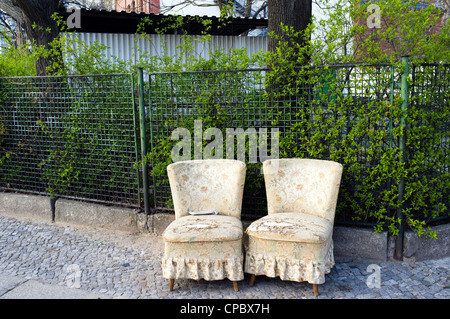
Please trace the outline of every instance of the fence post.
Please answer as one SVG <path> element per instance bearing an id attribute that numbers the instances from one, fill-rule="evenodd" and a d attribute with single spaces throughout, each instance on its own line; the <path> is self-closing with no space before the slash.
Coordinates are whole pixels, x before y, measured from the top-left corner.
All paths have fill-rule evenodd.
<path id="1" fill-rule="evenodd" d="M 154 152 L 154 143 L 153 145 L 154 137 L 153 116 L 152 92 L 152 75 L 150 74 L 148 78 L 149 82 L 149 105 L 150 135 L 150 152 Z M 153 192 L 152 197 L 153 195 L 153 201 L 156 202 L 156 181 L 155 176 L 156 175 L 152 174 Z M 151 164 L 153 169 L 154 165 L 153 158 Z"/>
<path id="2" fill-rule="evenodd" d="M 139 107 L 139 117 L 140 129 L 141 151 L 142 169 L 143 183 L 143 187 L 144 207 L 147 217 L 150 213 L 149 189 L 148 178 L 148 166 L 146 162 L 147 148 L 146 134 L 145 113 L 144 85 L 143 72 L 143 68 L 138 68 Z"/>
<path id="3" fill-rule="evenodd" d="M 409 66 L 409 56 L 403 56 L 401 62 L 402 62 L 403 70 L 401 78 L 401 95 L 402 103 L 401 108 L 402 114 L 400 120 L 400 127 L 402 128 L 402 132 L 399 138 L 399 147 L 401 154 L 400 163 L 405 163 L 406 157 L 406 138 L 407 116 L 408 100 L 409 90 L 408 86 Z M 405 178 L 402 176 L 399 181 L 398 190 L 399 202 L 401 203 L 397 210 L 397 214 L 396 216 L 399 221 L 398 231 L 398 235 L 395 241 L 395 245 L 394 258 L 398 260 L 402 260 L 403 255 L 404 219 L 403 213 L 404 203 L 402 203 L 404 199 L 405 185 Z"/>
<path id="4" fill-rule="evenodd" d="M 392 117 L 393 112 L 392 110 L 394 103 L 394 91 L 397 87 L 395 81 L 395 68 L 393 64 L 392 64 L 390 70 L 391 68 L 391 76 L 390 95 L 390 107 L 391 109 L 389 115 L 389 146 L 392 150 L 393 144 L 393 115 Z"/>
<path id="5" fill-rule="evenodd" d="M 134 131 L 134 135 L 135 157 L 137 162 L 139 159 L 139 150 L 138 131 L 137 133 L 138 127 L 138 115 L 138 111 L 136 108 L 136 100 L 134 91 L 136 86 L 135 85 L 135 81 L 134 74 L 130 72 L 131 86 L 132 103 L 133 107 L 133 117 Z M 141 183 L 140 176 L 139 167 L 136 166 L 136 172 L 138 188 L 138 200 L 137 202 L 140 208 L 141 202 Z"/>

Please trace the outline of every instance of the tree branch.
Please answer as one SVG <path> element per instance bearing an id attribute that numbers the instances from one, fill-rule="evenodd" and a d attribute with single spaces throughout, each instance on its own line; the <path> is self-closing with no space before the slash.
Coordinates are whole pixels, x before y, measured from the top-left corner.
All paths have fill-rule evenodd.
<path id="1" fill-rule="evenodd" d="M 14 5 L 12 0 L 0 0 L 0 6 L 1 10 L 2 10 L 17 22 L 22 23 L 23 21 L 23 16 L 21 11 L 20 8 Z"/>

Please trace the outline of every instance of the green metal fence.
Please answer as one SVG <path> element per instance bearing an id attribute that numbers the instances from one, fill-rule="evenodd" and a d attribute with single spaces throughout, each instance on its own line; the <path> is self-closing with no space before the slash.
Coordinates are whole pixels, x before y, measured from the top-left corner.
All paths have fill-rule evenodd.
<path id="1" fill-rule="evenodd" d="M 170 155 L 172 146 L 171 135 L 176 128 L 188 128 L 192 134 L 192 158 L 203 158 L 203 154 L 195 154 L 194 145 L 197 138 L 206 143 L 203 139 L 204 130 L 213 127 L 219 128 L 223 134 L 224 139 L 226 135 L 226 128 L 239 128 L 246 129 L 250 127 L 266 128 L 270 130 L 272 126 L 270 122 L 270 109 L 261 107 L 265 104 L 264 91 L 264 76 L 265 70 L 240 70 L 236 71 L 220 71 L 150 74 L 150 108 L 149 113 L 151 117 L 148 129 L 152 136 L 150 149 L 154 156 L 151 161 L 152 177 L 153 186 L 151 192 L 153 196 L 155 209 L 171 209 L 171 197 L 169 185 L 165 171 L 166 167 L 171 161 Z M 253 194 L 252 200 L 244 200 L 244 205 L 253 205 L 261 202 L 260 209 L 264 210 L 264 203 L 260 201 L 265 195 L 260 191 Z M 257 183 L 261 183 L 260 175 L 255 168 L 249 167 L 247 171 L 247 180 Z M 194 123 L 196 119 L 203 121 L 194 128 Z"/>
<path id="2" fill-rule="evenodd" d="M 171 155 L 174 146 L 187 136 L 172 135 L 177 128 L 186 128 L 189 132 L 192 159 L 206 155 L 195 151 L 195 141 L 202 143 L 203 149 L 216 138 L 207 134 L 209 128 L 220 128 L 224 141 L 227 129 L 242 128 L 247 137 L 245 161 L 248 165 L 246 185 L 243 204 L 243 217 L 253 219 L 266 215 L 266 202 L 263 178 L 260 169 L 263 157 L 257 156 L 257 164 L 249 161 L 251 146 L 248 134 L 251 128 L 267 130 L 270 155 L 270 131 L 277 128 L 280 133 L 279 157 L 296 157 L 311 156 L 324 159 L 335 159 L 339 147 L 353 150 L 351 155 L 340 154 L 340 161 L 353 161 L 355 171 L 346 171 L 340 193 L 350 201 L 339 200 L 341 208 L 337 217 L 337 222 L 375 225 L 380 221 L 369 214 L 355 219 L 355 210 L 367 211 L 379 204 L 373 199 L 388 195 L 394 183 L 400 183 L 386 173 L 370 171 L 369 168 L 377 168 L 384 155 L 400 157 L 409 155 L 405 150 L 401 156 L 401 145 L 412 130 L 406 125 L 407 105 L 402 111 L 402 75 L 405 82 L 403 86 L 412 106 L 422 101 L 422 109 L 444 105 L 449 106 L 449 66 L 423 65 L 407 68 L 406 73 L 389 64 L 367 65 L 352 64 L 319 67 L 307 72 L 298 71 L 290 74 L 275 74 L 266 69 L 158 73 L 149 75 L 150 99 L 148 130 L 152 137 L 150 145 L 151 156 L 153 208 L 165 210 L 172 208 L 170 191 L 165 170 L 168 164 L 172 162 Z M 429 176 L 444 174 L 447 182 L 449 171 L 449 159 L 448 155 L 440 159 L 444 166 L 442 171 L 426 171 Z M 429 93 L 430 85 L 436 85 L 439 93 L 425 99 L 421 96 L 426 86 Z M 375 180 L 369 190 L 362 190 L 361 178 Z M 437 134 L 440 141 L 436 147 L 448 150 L 448 139 Z M 367 203 L 357 203 L 363 199 L 354 196 L 364 191 L 371 192 Z M 391 217 L 400 216 L 398 209 L 386 207 Z M 449 121 L 446 119 L 444 127 L 438 128 L 437 132 L 448 132 Z M 433 77 L 428 82 L 418 81 L 418 75 Z M 450 207 L 448 192 L 443 202 Z M 262 135 L 257 135 L 257 143 L 261 142 Z M 233 158 L 239 157 L 237 147 Z M 282 86 L 277 80 L 284 77 Z M 362 133 L 357 130 L 362 127 L 366 130 Z M 314 140 L 314 145 L 304 145 Z M 316 134 L 322 137 L 315 139 Z M 225 150 L 222 155 L 225 159 Z"/>
<path id="3" fill-rule="evenodd" d="M 187 128 L 192 134 L 192 144 L 196 133 L 203 142 L 203 147 L 208 141 L 202 138 L 207 129 L 214 127 L 220 129 L 225 137 L 227 128 L 247 130 L 251 128 L 267 130 L 269 146 L 271 130 L 277 129 L 283 137 L 292 136 L 289 144 L 280 145 L 280 157 L 299 157 L 297 149 L 302 136 L 314 134 L 308 127 L 298 127 L 299 118 L 308 118 L 311 123 L 319 120 L 326 121 L 338 121 L 338 114 L 329 107 L 329 103 L 334 103 L 338 98 L 353 97 L 354 104 L 367 104 L 374 101 L 389 101 L 392 76 L 391 65 L 382 65 L 371 68 L 365 68 L 355 65 L 317 69 L 314 73 L 308 73 L 309 80 L 297 84 L 295 77 L 290 79 L 291 85 L 286 86 L 270 83 L 277 81 L 266 76 L 271 70 L 262 69 L 223 71 L 207 71 L 176 73 L 159 73 L 150 75 L 151 124 L 149 128 L 153 137 L 151 148 L 156 157 L 152 161 L 155 208 L 160 209 L 171 208 L 171 199 L 170 190 L 164 168 L 171 162 L 170 150 L 176 142 L 170 142 L 172 132 L 179 127 Z M 254 219 L 265 214 L 267 207 L 261 165 L 264 158 L 258 157 L 257 163 L 248 166 L 243 205 L 243 216 Z M 347 134 L 351 124 L 360 114 L 353 112 L 350 104 L 347 115 L 347 127 L 343 125 L 340 136 Z M 358 141 L 362 148 L 367 148 L 370 142 L 368 138 Z M 326 142 L 322 141 L 325 150 L 321 156 L 324 160 L 329 158 Z M 358 160 L 365 165 L 371 165 L 361 152 Z M 202 127 L 196 131 L 194 124 L 194 120 L 202 120 Z M 372 73 L 385 74 L 377 79 L 378 83 L 374 83 Z M 351 188 L 348 192 L 353 192 L 354 183 L 349 183 L 343 187 Z M 370 123 L 374 129 L 380 129 L 381 123 Z M 249 145 L 247 145 L 246 162 L 249 164 Z M 389 118 L 381 129 L 388 129 Z M 237 148 L 233 158 L 238 157 Z"/>
<path id="4" fill-rule="evenodd" d="M 427 222 L 441 218 L 448 218 L 450 165 L 448 112 L 450 100 L 450 66 L 427 64 L 408 67 L 405 62 L 402 70 L 388 64 L 370 65 L 338 65 L 296 70 L 292 72 L 276 72 L 266 69 L 165 73 L 149 74 L 148 85 L 144 84 L 142 69 L 136 78 L 131 74 L 91 76 L 0 78 L 0 190 L 18 191 L 72 198 L 144 208 L 146 212 L 172 209 L 171 194 L 166 173 L 167 165 L 173 161 L 173 156 L 194 158 L 238 158 L 248 163 L 243 205 L 243 217 L 253 219 L 263 216 L 267 208 L 261 163 L 269 157 L 309 157 L 336 160 L 344 164 L 345 172 L 340 194 L 337 222 L 377 225 L 381 218 L 369 212 L 379 209 L 378 199 L 392 197 L 392 203 L 386 204 L 387 216 L 403 219 L 403 213 L 408 213 L 408 202 L 398 206 L 402 192 L 405 197 L 414 200 L 411 189 L 400 182 L 405 177 L 410 186 L 415 177 L 391 174 L 390 167 L 401 173 L 401 168 L 421 164 L 417 184 L 446 190 L 444 194 L 435 195 L 419 205 L 430 212 L 423 215 Z M 426 159 L 416 158 L 422 149 L 427 149 Z M 181 141 L 189 147 L 174 148 Z M 428 134 L 426 139 L 416 139 L 424 132 Z M 151 174 L 145 173 L 148 165 Z"/>
<path id="5" fill-rule="evenodd" d="M 137 147 L 136 120 L 134 106 L 133 77 L 128 74 L 101 76 L 40 77 L 0 78 L 0 189 L 8 191 L 17 191 L 71 198 L 84 199 L 105 203 L 112 203 L 130 206 L 140 206 L 139 173 L 135 166 L 137 159 Z"/>
<path id="6" fill-rule="evenodd" d="M 419 120 L 411 124 L 407 122 L 408 128 L 408 133 L 406 139 L 407 156 L 414 159 L 415 151 L 428 149 L 424 163 L 424 173 L 429 180 L 436 180 L 436 187 L 440 189 L 446 190 L 442 203 L 446 205 L 447 209 L 447 215 L 436 219 L 450 217 L 450 190 L 449 186 L 450 166 L 450 115 L 448 111 L 450 107 L 450 65 L 428 64 L 410 66 L 409 106 L 414 107 L 414 110 L 421 110 L 423 115 Z M 423 132 L 431 131 L 435 133 L 428 138 L 421 141 L 419 145 L 408 143 L 408 139 Z M 446 109 L 446 113 L 439 112 Z"/>

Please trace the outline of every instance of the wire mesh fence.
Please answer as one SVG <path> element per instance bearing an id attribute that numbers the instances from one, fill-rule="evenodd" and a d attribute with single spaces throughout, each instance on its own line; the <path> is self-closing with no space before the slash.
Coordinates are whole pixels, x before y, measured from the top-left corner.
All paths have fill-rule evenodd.
<path id="1" fill-rule="evenodd" d="M 309 137 L 321 130 L 325 133 L 334 122 L 339 128 L 337 139 L 341 139 L 351 131 L 355 122 L 361 115 L 357 111 L 376 101 L 389 101 L 392 78 L 392 72 L 390 65 L 383 65 L 373 68 L 364 68 L 355 66 L 339 66 L 296 75 L 308 79 L 290 78 L 287 85 L 280 85 L 275 79 L 268 77 L 268 69 L 252 70 L 216 71 L 150 74 L 151 106 L 151 128 L 153 139 L 152 151 L 154 155 L 153 162 L 154 198 L 156 208 L 171 208 L 170 190 L 164 168 L 171 162 L 170 151 L 178 141 L 179 137 L 172 138 L 172 133 L 178 128 L 187 128 L 192 144 L 192 157 L 204 158 L 210 155 L 203 152 L 206 145 L 215 139 L 207 134 L 208 129 L 219 128 L 225 143 L 224 148 L 229 149 L 227 131 L 236 133 L 240 129 L 247 140 L 244 159 L 248 164 L 246 185 L 243 204 L 243 217 L 255 218 L 265 214 L 266 208 L 264 182 L 261 172 L 261 164 L 268 156 L 293 157 L 304 157 L 309 153 L 308 148 L 299 144 L 305 142 L 305 136 Z M 271 149 L 274 132 L 280 133 L 279 149 L 263 154 L 258 153 L 256 160 L 250 161 L 252 155 L 251 134 L 255 133 L 257 149 L 264 142 Z M 322 151 L 319 158 L 330 159 L 330 141 L 323 139 L 319 141 Z M 374 129 L 390 130 L 388 117 L 382 122 L 366 123 Z M 360 150 L 367 149 L 370 143 L 368 137 L 360 136 L 360 140 L 355 141 Z M 194 145 L 196 138 L 203 143 L 201 153 L 196 155 Z M 372 165 L 365 157 L 364 152 L 359 152 L 358 161 L 365 165 Z M 237 146 L 228 158 L 240 159 Z M 374 72 L 383 75 L 375 80 L 371 76 Z M 348 182 L 344 187 L 354 188 L 356 184 Z M 347 97 L 352 97 L 352 103 L 343 103 Z M 322 123 L 323 127 L 312 127 L 312 123 Z M 385 140 L 385 146 L 389 147 L 389 141 Z M 346 110 L 338 109 L 345 104 Z M 195 121 L 202 123 L 195 127 Z M 228 154 L 221 152 L 223 158 Z"/>
<path id="2" fill-rule="evenodd" d="M 138 207 L 143 207 L 143 173 L 146 161 L 150 167 L 150 198 L 153 210 L 172 210 L 172 199 L 165 168 L 176 159 L 233 158 L 246 162 L 247 170 L 242 213 L 244 218 L 255 219 L 266 214 L 267 208 L 262 163 L 267 158 L 306 157 L 339 161 L 345 167 L 338 200 L 337 221 L 371 225 L 395 224 L 398 209 L 404 210 L 406 217 L 414 216 L 427 222 L 448 216 L 450 181 L 450 161 L 449 154 L 450 66 L 429 64 L 411 67 L 406 73 L 389 64 L 373 65 L 336 65 L 276 72 L 266 69 L 186 72 L 149 74 L 148 97 L 144 100 L 140 83 L 140 119 L 136 111 L 134 79 L 131 74 L 92 76 L 0 78 L 0 189 L 50 195 Z M 147 157 L 141 149 L 146 135 L 150 152 Z M 405 200 L 398 199 L 401 187 Z M 139 122 L 146 124 L 146 129 L 139 128 Z M 402 82 L 409 76 L 408 86 Z M 401 98 L 406 91 L 408 99 Z M 406 186 L 400 186 L 403 178 Z"/>
<path id="3" fill-rule="evenodd" d="M 238 129 L 257 128 L 265 128 L 270 130 L 272 126 L 270 122 L 270 109 L 260 107 L 265 104 L 264 91 L 264 76 L 265 70 L 241 70 L 232 72 L 224 71 L 150 74 L 150 105 L 151 119 L 149 123 L 149 129 L 152 133 L 152 170 L 154 206 L 158 209 L 171 208 L 171 194 L 165 170 L 167 166 L 171 161 L 171 150 L 175 143 L 171 138 L 172 132 L 179 128 L 187 129 L 190 135 L 186 137 L 192 149 L 192 159 L 198 159 L 219 156 L 219 154 L 208 154 L 203 152 L 203 146 L 208 141 L 220 138 L 226 142 L 227 128 L 233 130 L 233 135 L 239 135 Z M 256 183 L 261 186 L 262 181 L 258 169 L 249 165 L 247 169 L 247 183 Z M 260 190 L 251 194 L 253 199 L 244 200 L 244 206 L 253 205 L 266 196 Z M 208 136 L 205 131 L 209 128 L 219 128 L 221 136 Z M 220 145 L 221 156 L 226 157 L 227 149 Z M 232 156 L 236 159 L 237 145 L 233 146 Z M 202 143 L 199 154 L 194 144 Z M 260 202 L 260 208 L 264 211 L 264 203 Z"/>
<path id="4" fill-rule="evenodd" d="M 380 211 L 380 198 L 394 198 L 391 202 L 384 200 L 382 211 L 394 221 L 396 210 L 400 204 L 394 202 L 398 195 L 398 176 L 388 172 L 390 165 L 395 172 L 401 172 L 400 158 L 404 155 L 400 149 L 400 138 L 406 128 L 411 133 L 410 127 L 402 127 L 402 120 L 407 115 L 401 112 L 401 71 L 388 64 L 356 65 L 326 66 L 283 74 L 265 69 L 150 74 L 149 79 L 150 84 L 149 131 L 152 137 L 151 147 L 152 190 L 155 209 L 172 209 L 171 196 L 165 170 L 175 157 L 182 159 L 217 158 L 229 158 L 240 159 L 239 134 L 244 136 L 245 161 L 248 167 L 243 206 L 243 217 L 254 219 L 263 216 L 267 210 L 261 163 L 269 157 L 307 157 L 336 160 L 344 164 L 346 169 L 341 187 L 337 220 L 341 222 L 353 222 L 377 225 L 382 219 L 374 211 Z M 445 119 L 442 126 L 428 135 L 434 137 L 433 146 L 444 151 L 437 161 L 443 167 L 441 171 L 431 169 L 420 171 L 428 177 L 439 176 L 438 180 L 448 182 L 448 138 L 443 137 L 448 131 L 449 120 Z M 420 108 L 422 113 L 429 107 L 448 106 L 448 66 L 440 67 L 436 65 L 427 70 L 439 79 L 440 93 L 424 100 Z M 411 82 L 410 97 L 423 96 L 424 90 L 418 92 L 422 86 L 429 92 L 432 84 L 416 79 L 416 83 Z M 230 158 L 227 151 L 231 148 L 227 143 L 232 140 L 236 141 Z M 448 207 L 449 201 L 448 193 L 439 199 Z M 410 70 L 417 77 L 422 66 Z M 220 133 L 213 136 L 209 130 L 219 128 Z M 259 148 L 262 144 L 267 146 L 262 155 Z M 279 139 L 273 139 L 275 131 L 279 132 Z M 190 148 L 175 147 L 179 144 Z M 271 147 L 278 143 L 278 150 Z M 228 140 L 230 132 L 235 134 Z"/>
<path id="5" fill-rule="evenodd" d="M 442 200 L 431 205 L 431 209 L 424 211 L 424 219 L 431 221 L 450 217 L 450 211 L 450 119 L 450 65 L 430 64 L 423 64 L 411 66 L 411 82 L 409 108 L 411 113 L 407 134 L 407 149 L 409 162 L 413 164 L 420 162 L 423 174 L 414 177 L 414 182 L 421 186 L 423 192 L 432 192 L 440 189 Z M 417 140 L 416 136 L 421 136 L 419 144 L 408 142 L 410 140 Z M 443 209 L 448 214 L 439 214 Z M 424 175 L 428 183 L 424 183 Z M 415 116 L 418 112 L 421 116 Z"/>
<path id="6" fill-rule="evenodd" d="M 136 135 L 133 88 L 131 75 L 48 77 L 0 78 L 0 188 L 4 190 L 13 190 L 64 197 L 84 199 L 106 203 L 114 203 L 132 206 L 139 206 L 139 185 L 138 172 L 134 166 L 137 160 Z"/>

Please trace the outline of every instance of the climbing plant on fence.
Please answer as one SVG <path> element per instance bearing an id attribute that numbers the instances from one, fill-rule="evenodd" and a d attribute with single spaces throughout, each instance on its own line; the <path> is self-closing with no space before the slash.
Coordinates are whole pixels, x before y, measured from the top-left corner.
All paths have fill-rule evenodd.
<path id="1" fill-rule="evenodd" d="M 86 74 L 92 71 L 92 60 L 96 61 L 95 69 L 100 73 L 127 72 L 140 65 L 150 72 L 165 70 L 177 72 L 150 73 L 147 118 L 150 154 L 146 157 L 152 171 L 151 195 L 156 209 L 171 209 L 171 198 L 165 171 L 176 148 L 181 158 L 189 148 L 189 157 L 226 157 L 228 150 L 236 159 L 244 152 L 243 159 L 248 165 L 243 215 L 253 219 L 265 215 L 265 191 L 260 166 L 263 159 L 275 154 L 280 157 L 308 157 L 335 160 L 345 165 L 338 206 L 336 221 L 371 225 L 378 231 L 387 229 L 396 236 L 402 225 L 432 237 L 437 235 L 426 228 L 430 223 L 449 216 L 449 88 L 450 24 L 443 24 L 440 34 L 429 32 L 440 19 L 441 11 L 431 6 L 419 6 L 418 0 L 377 1 L 386 26 L 369 30 L 365 22 L 371 14 L 367 9 L 370 2 L 337 0 L 328 20 L 317 21 L 302 33 L 282 25 L 285 34 L 278 39 L 279 47 L 275 52 L 249 57 L 244 50 L 210 52 L 210 60 L 195 56 L 192 44 L 185 40 L 179 56 L 142 57 L 134 66 L 107 59 L 100 46 L 83 47 L 81 51 L 67 50 L 75 56 L 56 68 L 64 75 L 72 72 Z M 133 95 L 130 75 L 105 75 L 104 77 L 0 78 L 0 188 L 126 204 L 139 205 L 139 175 L 136 169 L 138 139 L 133 114 Z M 227 145 L 227 129 L 233 129 L 234 146 Z M 312 39 L 311 34 L 319 26 L 326 32 Z M 410 54 L 408 68 L 400 58 Z M 175 148 L 189 139 L 189 147 Z M 299 36 L 306 37 L 308 41 L 294 41 Z M 26 67 L 14 73 L 26 75 Z M 266 145 L 266 153 L 260 153 L 261 145 Z M 49 52 L 37 50 L 36 57 Z M 264 69 L 241 70 L 256 66 Z"/>
<path id="2" fill-rule="evenodd" d="M 121 75 L 0 78 L 0 189 L 13 190 L 127 205 L 132 206 L 140 206 L 139 197 L 139 175 L 134 166 L 137 160 L 133 88 L 131 74 Z"/>
<path id="3" fill-rule="evenodd" d="M 283 77 L 268 69 L 214 72 L 159 73 L 150 75 L 151 116 L 150 127 L 153 136 L 150 158 L 154 183 L 155 208 L 171 208 L 170 192 L 165 173 L 166 166 L 173 161 L 173 151 L 183 159 L 205 158 L 213 156 L 226 157 L 227 141 L 225 137 L 228 129 L 242 128 L 245 138 L 245 161 L 249 166 L 244 198 L 243 214 L 253 219 L 266 213 L 263 177 L 260 173 L 260 156 L 256 163 L 250 160 L 253 146 L 264 142 L 258 134 L 254 140 L 249 135 L 251 129 L 258 133 L 261 128 L 269 130 L 276 128 L 279 132 L 279 156 L 327 159 L 339 162 L 345 166 L 338 204 L 337 221 L 355 221 L 372 224 L 377 232 L 387 228 L 395 236 L 400 224 L 406 224 L 418 233 L 435 237 L 436 233 L 426 230 L 427 221 L 448 215 L 450 181 L 448 147 L 449 90 L 448 65 L 418 65 L 407 69 L 405 75 L 403 65 L 379 64 L 370 65 L 353 64 L 344 65 L 292 68 L 288 74 L 295 82 L 272 84 L 285 76 L 287 69 L 283 70 Z M 224 138 L 217 144 L 217 136 L 210 136 L 208 130 L 218 128 Z M 407 105 L 401 95 L 402 74 L 406 81 Z M 238 142 L 236 137 L 234 159 L 238 156 Z M 180 142 L 187 143 L 188 148 L 181 149 Z M 200 152 L 195 150 L 196 142 L 201 144 Z M 406 141 L 405 149 L 401 140 Z"/>
<path id="4" fill-rule="evenodd" d="M 248 158 L 249 150 L 254 148 L 260 138 L 259 129 L 272 127 L 270 119 L 269 109 L 264 109 L 265 102 L 264 91 L 264 71 L 258 70 L 236 70 L 232 71 L 205 71 L 160 73 L 150 75 L 150 109 L 151 113 L 149 129 L 152 137 L 149 158 L 152 168 L 155 208 L 171 208 L 171 197 L 166 174 L 166 166 L 172 162 L 172 157 L 183 159 L 226 158 L 228 153 L 233 158 L 244 156 Z M 244 205 L 253 205 L 258 202 L 258 198 L 265 196 L 260 191 L 263 181 L 256 166 L 257 162 L 252 163 L 248 163 L 246 185 L 255 185 L 253 194 L 244 201 Z M 245 132 L 249 128 L 257 128 L 250 144 L 239 142 L 241 138 L 246 139 Z M 240 138 L 228 140 L 227 135 L 239 136 L 239 130 L 243 130 Z M 253 151 L 252 155 L 261 156 Z"/>
<path id="5" fill-rule="evenodd" d="M 170 194 L 165 173 L 166 166 L 173 160 L 174 147 L 182 141 L 189 141 L 188 148 L 179 149 L 178 156 L 188 149 L 190 158 L 241 156 L 248 165 L 243 214 L 256 219 L 266 213 L 265 194 L 260 164 L 268 156 L 321 158 L 337 161 L 345 166 L 338 205 L 337 222 L 354 221 L 372 224 L 378 232 L 387 228 L 393 235 L 399 231 L 399 221 L 419 233 L 435 237 L 426 227 L 429 222 L 448 217 L 449 197 L 449 66 L 444 64 L 412 64 L 405 70 L 405 64 L 348 64 L 284 69 L 282 77 L 271 69 L 159 73 L 150 75 L 149 106 L 147 110 L 150 153 L 148 159 L 152 172 L 151 193 L 154 199 L 154 208 L 171 208 Z M 139 206 L 139 175 L 136 169 L 137 155 L 136 131 L 130 74 L 94 77 L 2 78 L 0 118 L 0 170 L 2 190 L 15 190 Z M 232 130 L 233 145 L 227 142 L 228 129 Z M 281 82 L 287 74 L 293 80 L 289 83 Z M 271 133 L 276 129 L 280 136 Z"/>

